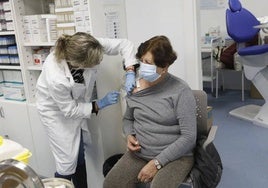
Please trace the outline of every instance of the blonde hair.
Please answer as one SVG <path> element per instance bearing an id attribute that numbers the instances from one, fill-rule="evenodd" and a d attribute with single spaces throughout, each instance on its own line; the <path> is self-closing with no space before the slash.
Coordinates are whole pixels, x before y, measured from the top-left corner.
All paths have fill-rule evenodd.
<path id="1" fill-rule="evenodd" d="M 92 36 L 89 34 L 81 32 L 78 32 L 73 35 L 68 35 L 64 34 L 61 36 L 59 38 L 56 42 L 55 49 L 55 56 L 58 62 L 59 62 L 64 59 L 69 62 L 72 66 L 83 67 L 92 67 L 100 63 L 102 59 L 103 55 L 103 48 L 101 44 Z"/>

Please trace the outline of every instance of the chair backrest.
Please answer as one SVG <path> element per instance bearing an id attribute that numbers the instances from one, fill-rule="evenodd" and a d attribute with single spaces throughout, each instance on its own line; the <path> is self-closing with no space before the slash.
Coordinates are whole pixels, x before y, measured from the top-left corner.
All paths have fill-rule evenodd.
<path id="1" fill-rule="evenodd" d="M 239 0 L 229 0 L 229 9 L 226 10 L 226 23 L 227 31 L 229 35 L 232 39 L 238 43 L 242 43 L 250 41 L 252 39 L 259 33 L 260 29 L 256 28 L 253 27 L 260 24 L 260 23 L 257 19 L 251 12 L 244 8 L 242 6 Z"/>
<path id="2" fill-rule="evenodd" d="M 202 90 L 192 90 L 196 101 L 196 109 L 197 127 L 197 134 L 199 138 L 202 135 L 208 136 L 207 135 L 209 131 L 209 128 L 207 122 L 208 117 L 207 108 L 207 94 Z"/>

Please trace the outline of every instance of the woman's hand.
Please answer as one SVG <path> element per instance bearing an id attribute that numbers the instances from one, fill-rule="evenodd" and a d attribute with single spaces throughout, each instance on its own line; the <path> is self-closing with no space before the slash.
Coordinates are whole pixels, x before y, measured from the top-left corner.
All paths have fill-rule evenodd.
<path id="1" fill-rule="evenodd" d="M 158 171 L 154 163 L 154 160 L 152 160 L 148 162 L 141 170 L 138 175 L 138 180 L 140 180 L 140 181 L 145 183 L 148 182 L 152 181 L 153 178 Z"/>
<path id="2" fill-rule="evenodd" d="M 140 147 L 139 143 L 135 137 L 136 136 L 130 135 L 128 135 L 127 138 L 127 147 L 130 151 L 135 152 L 133 151 L 138 151 L 141 149 L 141 145 Z"/>

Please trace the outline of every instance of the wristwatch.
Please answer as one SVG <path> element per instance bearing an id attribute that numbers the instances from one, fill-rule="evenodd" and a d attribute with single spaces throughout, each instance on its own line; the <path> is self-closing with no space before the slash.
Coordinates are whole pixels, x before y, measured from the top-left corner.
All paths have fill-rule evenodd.
<path id="1" fill-rule="evenodd" d="M 154 163 L 157 169 L 160 170 L 162 167 L 158 160 L 156 159 L 154 159 Z"/>

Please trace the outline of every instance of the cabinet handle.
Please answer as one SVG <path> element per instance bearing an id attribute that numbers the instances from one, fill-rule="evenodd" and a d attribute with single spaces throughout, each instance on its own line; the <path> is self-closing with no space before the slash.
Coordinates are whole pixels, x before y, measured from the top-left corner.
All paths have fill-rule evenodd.
<path id="1" fill-rule="evenodd" d="M 5 118 L 4 110 L 2 106 L 0 109 L 0 116 L 3 118 Z"/>

